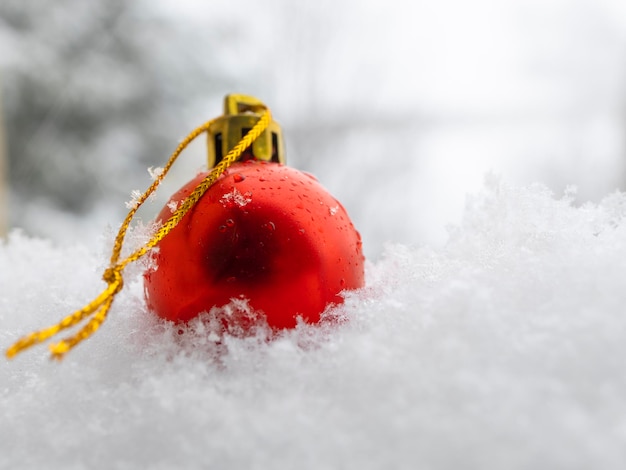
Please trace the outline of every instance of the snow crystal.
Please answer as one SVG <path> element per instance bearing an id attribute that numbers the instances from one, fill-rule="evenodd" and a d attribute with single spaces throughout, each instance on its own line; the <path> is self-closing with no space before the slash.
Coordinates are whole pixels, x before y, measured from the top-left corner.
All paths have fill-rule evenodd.
<path id="1" fill-rule="evenodd" d="M 0 367 L 0 468 L 340 468 L 375 469 L 399 468 L 478 469 L 585 468 L 622 469 L 626 461 L 626 340 L 626 288 L 626 194 L 614 192 L 597 205 L 573 206 L 570 196 L 556 197 L 543 186 L 512 187 L 491 176 L 481 193 L 468 198 L 464 216 L 442 248 L 388 244 L 381 260 L 367 266 L 367 287 L 347 295 L 345 305 L 329 309 L 321 326 L 302 325 L 269 341 L 263 327 L 248 336 L 226 334 L 218 342 L 209 322 L 196 321 L 183 328 L 156 320 L 145 308 L 140 270 L 126 274 L 126 289 L 117 297 L 106 325 L 59 364 L 47 362 L 44 348 L 29 351 Z M 0 248 L 0 343 L 5 347 L 32 328 L 46 326 L 88 301 L 102 289 L 100 256 L 80 246 L 61 247 L 14 232 Z M 239 299 L 226 313 L 252 314 Z"/>
<path id="2" fill-rule="evenodd" d="M 172 198 L 167 204 L 168 209 L 173 213 L 177 210 L 179 203 L 180 202 Z"/>
<path id="3" fill-rule="evenodd" d="M 157 180 L 163 173 L 164 172 L 164 168 L 160 167 L 149 167 L 147 170 L 150 176 L 153 181 Z"/>
<path id="4" fill-rule="evenodd" d="M 232 205 L 236 205 L 240 207 L 243 207 L 252 201 L 252 196 L 250 192 L 243 194 L 235 188 L 233 188 L 232 192 L 223 195 L 220 201 L 224 206 Z"/>
<path id="5" fill-rule="evenodd" d="M 131 200 L 124 203 L 127 209 L 135 209 L 139 206 L 139 201 L 143 193 L 139 190 L 135 190 L 137 189 L 131 191 Z"/>

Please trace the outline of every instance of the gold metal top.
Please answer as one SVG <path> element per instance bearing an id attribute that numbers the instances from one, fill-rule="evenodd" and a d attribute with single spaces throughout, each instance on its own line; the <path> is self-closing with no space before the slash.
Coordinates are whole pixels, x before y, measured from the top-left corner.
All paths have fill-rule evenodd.
<path id="1" fill-rule="evenodd" d="M 211 169 L 223 159 L 223 158 L 259 120 L 261 112 L 266 109 L 266 105 L 255 97 L 239 94 L 228 94 L 224 100 L 224 115 L 214 121 L 208 130 L 208 164 Z M 272 120 L 266 130 L 253 142 L 250 151 L 241 158 L 253 158 L 259 160 L 285 163 L 284 146 L 281 128 L 277 122 Z"/>

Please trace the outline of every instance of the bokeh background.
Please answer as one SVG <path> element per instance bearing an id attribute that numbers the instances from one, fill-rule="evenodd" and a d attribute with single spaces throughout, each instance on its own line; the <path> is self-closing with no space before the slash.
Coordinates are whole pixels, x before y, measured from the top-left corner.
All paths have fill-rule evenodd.
<path id="1" fill-rule="evenodd" d="M 626 2 L 615 0 L 443 0 L 439 1 L 363 0 L 270 1 L 114 0 L 3 0 L 0 4 L 0 49 L 1 123 L 5 161 L 0 158 L 0 175 L 5 181 L 0 198 L 0 224 L 62 243 L 90 243 L 122 221 L 132 189 L 143 189 L 150 183 L 147 167 L 162 165 L 179 140 L 196 125 L 221 113 L 223 95 L 232 92 L 251 94 L 265 100 L 284 129 L 290 165 L 312 172 L 345 205 L 363 236 L 366 255 L 375 260 L 387 240 L 415 245 L 444 243 L 447 224 L 458 222 L 467 194 L 480 188 L 486 173 L 495 172 L 516 186 L 542 181 L 558 195 L 576 186 L 576 204 L 598 201 L 626 184 Z M 204 163 L 204 141 L 199 141 L 181 158 L 157 199 L 141 216 L 149 220 L 175 189 L 189 180 Z"/>

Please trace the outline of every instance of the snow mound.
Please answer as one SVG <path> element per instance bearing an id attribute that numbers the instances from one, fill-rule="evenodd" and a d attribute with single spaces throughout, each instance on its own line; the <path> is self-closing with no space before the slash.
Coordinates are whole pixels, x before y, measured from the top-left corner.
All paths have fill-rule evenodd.
<path id="1" fill-rule="evenodd" d="M 131 271 L 103 329 L 59 364 L 48 362 L 41 347 L 0 366 L 0 468 L 243 468 L 288 469 L 352 468 L 359 469 L 472 468 L 585 468 L 622 469 L 626 463 L 626 312 L 626 194 L 614 193 L 597 205 L 574 207 L 569 194 L 557 199 L 544 187 L 513 188 L 490 176 L 482 193 L 469 198 L 463 221 L 451 229 L 448 243 L 440 249 L 389 244 L 381 260 L 368 266 L 367 288 L 347 295 L 346 304 L 327 313 L 336 320 L 317 327 L 303 325 L 269 342 L 262 328 L 252 337 L 229 337 L 218 345 L 198 321 L 180 335 L 178 327 L 158 321 L 144 309 L 139 267 Z M 90 299 L 104 287 L 99 278 L 107 256 L 77 246 L 61 247 L 14 232 L 0 248 L 0 343 L 4 348 L 25 332 L 53 323 Z"/>

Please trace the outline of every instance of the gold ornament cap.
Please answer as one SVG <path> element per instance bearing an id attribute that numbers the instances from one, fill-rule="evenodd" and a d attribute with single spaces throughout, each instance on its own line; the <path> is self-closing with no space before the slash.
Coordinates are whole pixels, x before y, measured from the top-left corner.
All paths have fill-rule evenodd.
<path id="1" fill-rule="evenodd" d="M 233 147 L 238 144 L 247 133 L 259 120 L 261 115 L 267 108 L 265 104 L 255 97 L 241 94 L 228 94 L 224 100 L 224 115 L 216 119 L 208 128 L 208 165 L 210 169 L 216 166 Z M 282 132 L 279 124 L 272 119 L 268 126 L 251 145 L 250 149 L 251 155 L 254 159 L 285 164 L 284 146 Z"/>

